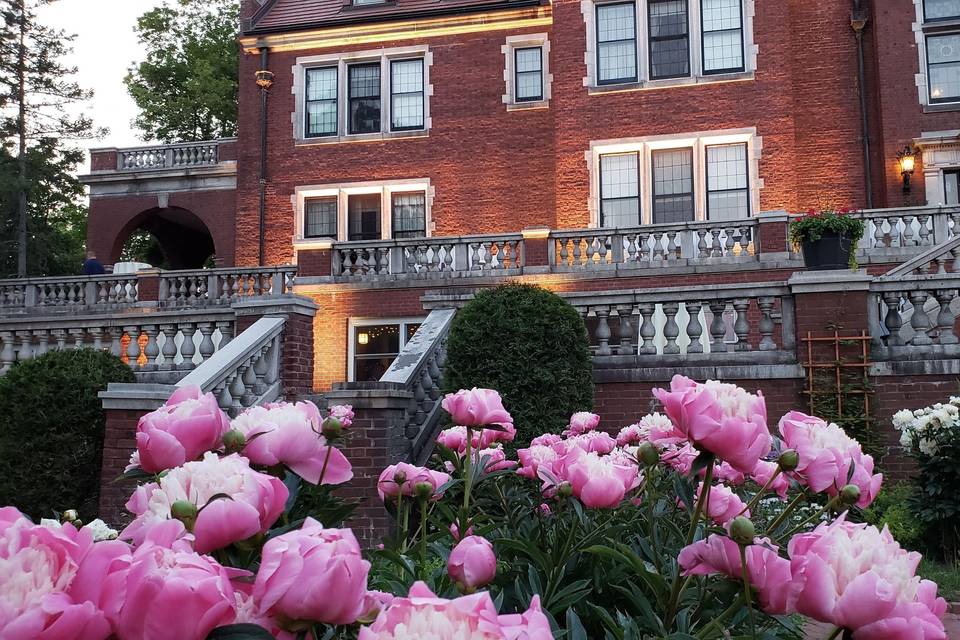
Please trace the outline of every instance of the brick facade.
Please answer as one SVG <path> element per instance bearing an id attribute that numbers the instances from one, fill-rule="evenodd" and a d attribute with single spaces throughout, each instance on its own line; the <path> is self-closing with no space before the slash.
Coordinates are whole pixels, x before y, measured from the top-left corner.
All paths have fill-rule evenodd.
<path id="1" fill-rule="evenodd" d="M 131 454 L 136 448 L 135 434 L 137 424 L 144 411 L 131 410 L 105 409 L 106 421 L 101 469 L 99 516 L 109 523 L 116 524 L 123 523 L 127 518 L 124 506 L 137 483 L 130 481 L 118 481 L 129 462 Z"/>

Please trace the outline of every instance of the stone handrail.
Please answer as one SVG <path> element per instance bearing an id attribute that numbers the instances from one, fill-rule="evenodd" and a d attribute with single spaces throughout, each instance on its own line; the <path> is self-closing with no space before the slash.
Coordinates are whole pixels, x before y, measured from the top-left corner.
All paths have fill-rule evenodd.
<path id="1" fill-rule="evenodd" d="M 245 408 L 275 400 L 281 396 L 281 376 L 282 336 L 285 318 L 265 317 L 259 319 L 180 381 L 177 386 L 197 385 L 205 392 L 213 392 L 222 408 L 234 417 Z"/>
<path id="2" fill-rule="evenodd" d="M 871 283 L 868 316 L 874 354 L 877 359 L 928 358 L 937 355 L 960 355 L 960 349 L 956 323 L 960 310 L 960 273 L 933 273 L 929 274 L 908 274 L 888 279 L 878 278 Z"/>
<path id="3" fill-rule="evenodd" d="M 120 307 L 138 302 L 137 277 L 134 275 L 99 275 L 93 276 L 52 277 L 0 280 L 0 313 L 28 308 L 41 309 L 45 311 L 72 310 L 83 307 L 95 307 L 107 309 Z"/>
<path id="4" fill-rule="evenodd" d="M 956 272 L 960 266 L 960 234 L 925 251 L 913 258 L 890 270 L 882 276 L 881 280 L 899 279 L 911 275 L 937 274 L 939 275 Z"/>
<path id="5" fill-rule="evenodd" d="M 683 263 L 690 260 L 719 260 L 730 262 L 752 259 L 756 252 L 755 242 L 757 223 L 756 218 L 732 221 L 714 221 L 673 224 L 658 224 L 632 228 L 553 231 L 550 235 L 550 265 L 555 270 L 601 269 L 622 265 L 641 267 Z"/>
<path id="6" fill-rule="evenodd" d="M 574 292 L 560 294 L 580 312 L 585 321 L 595 357 L 626 356 L 637 357 L 641 363 L 674 362 L 681 355 L 685 360 L 715 364 L 744 361 L 757 362 L 763 353 L 771 352 L 770 361 L 795 357 L 795 331 L 793 299 L 785 283 L 752 284 L 715 286 L 707 288 L 674 288 L 601 292 Z"/>
<path id="7" fill-rule="evenodd" d="M 382 377 L 379 382 L 399 384 L 413 392 L 405 435 L 412 445 L 411 458 L 419 464 L 430 455 L 441 415 L 440 402 L 440 383 L 446 358 L 446 341 L 455 313 L 454 309 L 436 309 L 431 312 Z"/>
<path id="8" fill-rule="evenodd" d="M 863 218 L 866 223 L 866 228 L 858 246 L 859 254 L 901 254 L 905 251 L 914 252 L 920 247 L 931 247 L 944 242 L 960 234 L 960 206 L 928 207 L 924 206 L 890 209 L 875 209 L 856 212 L 851 215 Z"/>
<path id="9" fill-rule="evenodd" d="M 336 277 L 359 278 L 366 276 L 397 275 L 416 276 L 430 274 L 481 274 L 492 273 L 508 275 L 519 271 L 523 265 L 523 238 L 520 233 L 512 234 L 425 238 L 394 240 L 365 241 L 334 244 L 332 272 Z"/>
<path id="10" fill-rule="evenodd" d="M 257 296 L 282 296 L 292 293 L 297 269 L 295 266 L 263 267 L 210 269 L 188 271 L 160 271 L 159 300 L 162 306 L 175 307 L 190 307 L 217 304 L 228 304 L 242 298 Z"/>
<path id="11" fill-rule="evenodd" d="M 117 169 L 121 171 L 135 171 L 177 169 L 217 165 L 219 161 L 219 141 L 208 141 L 117 149 Z"/>

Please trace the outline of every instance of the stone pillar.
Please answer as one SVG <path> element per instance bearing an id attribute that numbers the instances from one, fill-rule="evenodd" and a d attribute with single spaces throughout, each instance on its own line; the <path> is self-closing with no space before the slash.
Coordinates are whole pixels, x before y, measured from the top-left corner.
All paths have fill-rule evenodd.
<path id="1" fill-rule="evenodd" d="M 855 271 L 841 270 L 795 272 L 788 282 L 794 301 L 797 348 L 803 351 L 805 343 L 801 340 L 809 333 L 814 336 L 832 335 L 835 328 L 841 336 L 857 336 L 863 331 L 870 335 L 869 311 L 869 286 L 874 278 L 863 270 Z"/>
<path id="2" fill-rule="evenodd" d="M 404 432 L 408 419 L 408 412 L 414 394 L 400 385 L 391 383 L 370 382 L 366 383 L 340 383 L 325 395 L 328 406 L 340 404 L 351 404 L 356 415 L 353 424 L 347 431 L 344 452 L 353 465 L 354 479 L 338 493 L 345 498 L 361 501 L 352 519 L 347 523 L 365 546 L 374 546 L 387 533 L 392 521 L 377 494 L 377 480 L 385 467 L 396 462 L 408 460 L 411 444 Z"/>
<path id="3" fill-rule="evenodd" d="M 551 230 L 547 227 L 530 227 L 522 230 L 523 240 L 524 273 L 549 273 L 551 264 L 551 243 L 550 234 Z"/>
<path id="4" fill-rule="evenodd" d="M 137 272 L 137 290 L 138 302 L 140 306 L 158 306 L 160 301 L 161 273 L 160 269 L 145 269 Z"/>
<path id="5" fill-rule="evenodd" d="M 311 245 L 309 249 L 298 250 L 296 254 L 297 258 L 298 272 L 297 274 L 298 278 L 309 277 L 327 277 L 333 275 L 333 258 L 332 241 L 322 241 Z"/>
<path id="6" fill-rule="evenodd" d="M 757 217 L 757 237 L 754 241 L 756 254 L 761 254 L 764 260 L 790 259 L 789 230 L 790 215 L 784 210 L 760 213 Z"/>

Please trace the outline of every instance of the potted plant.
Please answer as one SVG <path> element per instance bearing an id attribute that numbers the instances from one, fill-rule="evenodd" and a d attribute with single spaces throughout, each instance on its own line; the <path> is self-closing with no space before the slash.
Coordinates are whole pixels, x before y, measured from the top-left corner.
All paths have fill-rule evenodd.
<path id="1" fill-rule="evenodd" d="M 853 270 L 857 269 L 856 250 L 857 243 L 864 233 L 865 225 L 862 219 L 851 216 L 849 207 L 835 210 L 831 209 L 816 210 L 812 209 L 792 221 L 790 227 L 790 238 L 792 243 L 802 248 L 806 267 L 811 270 L 841 269 L 848 266 Z"/>

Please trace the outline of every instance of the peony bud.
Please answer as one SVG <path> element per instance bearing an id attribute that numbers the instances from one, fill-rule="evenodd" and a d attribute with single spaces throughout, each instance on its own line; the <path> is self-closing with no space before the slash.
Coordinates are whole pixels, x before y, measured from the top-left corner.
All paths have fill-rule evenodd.
<path id="1" fill-rule="evenodd" d="M 188 531 L 192 531 L 198 515 L 198 509 L 195 504 L 188 501 L 179 500 L 173 503 L 170 509 L 171 516 L 175 519 L 180 520 Z"/>
<path id="2" fill-rule="evenodd" d="M 743 516 L 738 516 L 731 521 L 729 529 L 730 537 L 741 546 L 747 546 L 753 544 L 755 536 L 755 527 L 751 520 Z"/>
<path id="3" fill-rule="evenodd" d="M 798 451 L 791 449 L 783 451 L 779 457 L 777 462 L 780 468 L 784 471 L 794 471 L 798 466 L 800 461 Z"/>
<path id="4" fill-rule="evenodd" d="M 855 504 L 860 498 L 861 493 L 859 487 L 852 484 L 848 484 L 842 488 L 839 494 L 839 499 L 842 504 L 849 505 Z"/>
<path id="5" fill-rule="evenodd" d="M 650 441 L 646 441 L 640 444 L 638 454 L 639 452 L 639 458 L 643 464 L 649 467 L 657 464 L 660 460 L 660 455 L 655 446 Z"/>
<path id="6" fill-rule="evenodd" d="M 338 419 L 332 416 L 325 419 L 322 424 L 321 431 L 322 435 L 329 441 L 332 441 L 338 439 L 342 433 L 343 429 L 343 423 Z"/>
<path id="7" fill-rule="evenodd" d="M 243 433 L 235 429 L 231 429 L 226 432 L 223 437 L 223 442 L 227 454 L 239 452 L 246 446 L 246 438 Z"/>
<path id="8" fill-rule="evenodd" d="M 573 494 L 573 488 L 570 482 L 564 481 L 559 486 L 557 492 L 558 496 L 562 498 L 570 498 Z"/>
<path id="9" fill-rule="evenodd" d="M 419 482 L 414 485 L 414 496 L 419 500 L 428 500 L 433 496 L 434 490 L 433 485 L 427 482 Z"/>

